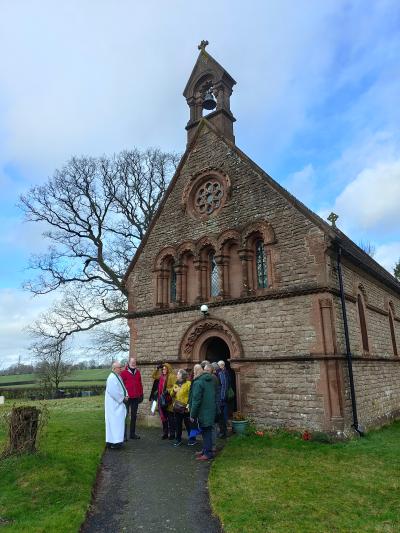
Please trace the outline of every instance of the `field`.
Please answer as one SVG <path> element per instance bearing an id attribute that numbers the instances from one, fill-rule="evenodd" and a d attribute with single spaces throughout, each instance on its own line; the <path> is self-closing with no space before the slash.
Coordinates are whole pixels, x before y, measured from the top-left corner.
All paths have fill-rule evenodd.
<path id="1" fill-rule="evenodd" d="M 104 385 L 107 377 L 110 371 L 109 369 L 86 369 L 84 370 L 75 370 L 65 378 L 60 385 L 60 387 L 76 386 L 95 385 Z M 0 376 L 0 389 L 11 388 L 28 388 L 36 385 L 36 376 L 33 374 L 20 374 L 14 375 Z"/>
<path id="2" fill-rule="evenodd" d="M 91 497 L 91 491 L 104 447 L 104 410 L 102 397 L 92 397 L 33 403 L 39 407 L 45 404 L 49 411 L 48 425 L 42 437 L 38 453 L 19 457 L 13 457 L 0 460 L 0 528 L 3 533 L 47 533 L 51 532 L 76 533 L 84 519 Z M 4 424 L 0 428 L 0 449 L 3 448 L 5 437 Z M 7 410 L 9 406 L 0 407 L 0 416 Z"/>
<path id="3" fill-rule="evenodd" d="M 275 533 L 396 532 L 400 531 L 400 421 L 388 427 L 370 433 L 364 438 L 336 444 L 324 444 L 319 442 L 303 441 L 298 437 L 282 433 L 261 437 L 255 435 L 231 438 L 221 454 L 212 466 L 209 483 L 213 508 L 222 520 L 225 533 Z"/>

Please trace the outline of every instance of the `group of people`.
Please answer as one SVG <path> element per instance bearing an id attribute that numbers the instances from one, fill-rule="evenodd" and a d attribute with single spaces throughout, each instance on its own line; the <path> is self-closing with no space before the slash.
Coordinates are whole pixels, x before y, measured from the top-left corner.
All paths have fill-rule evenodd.
<path id="1" fill-rule="evenodd" d="M 182 445 L 182 434 L 184 425 L 188 436 L 187 444 L 191 446 L 197 443 L 196 435 L 201 434 L 203 441 L 202 450 L 195 453 L 199 461 L 207 461 L 213 458 L 216 452 L 217 437 L 226 438 L 229 403 L 233 395 L 229 372 L 222 360 L 217 363 L 203 362 L 194 366 L 192 373 L 185 369 L 179 369 L 176 374 L 169 363 L 159 364 L 153 374 L 153 385 L 149 399 L 153 404 L 152 413 L 157 406 L 162 426 L 162 439 L 172 440 L 175 447 Z M 137 368 L 135 358 L 130 358 L 125 368 L 116 360 L 113 364 L 111 373 L 107 380 L 105 399 L 106 437 L 107 446 L 113 448 L 121 447 L 127 436 L 125 425 L 126 414 L 130 411 L 130 438 L 135 439 L 141 438 L 136 434 L 136 419 L 139 402 L 143 401 L 143 390 L 140 372 Z"/>

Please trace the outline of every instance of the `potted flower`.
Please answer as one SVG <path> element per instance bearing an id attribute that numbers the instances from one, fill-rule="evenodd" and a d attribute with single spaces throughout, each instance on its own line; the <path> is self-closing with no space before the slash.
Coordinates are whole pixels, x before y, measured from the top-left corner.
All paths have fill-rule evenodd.
<path id="1" fill-rule="evenodd" d="M 248 426 L 249 422 L 246 418 L 242 413 L 238 411 L 238 412 L 234 413 L 232 423 L 232 428 L 233 432 L 239 435 L 243 435 L 245 433 Z"/>

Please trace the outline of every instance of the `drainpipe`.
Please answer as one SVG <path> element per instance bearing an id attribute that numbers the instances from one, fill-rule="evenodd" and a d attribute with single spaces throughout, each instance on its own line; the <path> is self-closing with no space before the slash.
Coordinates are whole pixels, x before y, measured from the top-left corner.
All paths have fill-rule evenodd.
<path id="1" fill-rule="evenodd" d="M 349 379 L 351 399 L 353 419 L 353 423 L 352 426 L 361 437 L 365 434 L 360 427 L 358 423 L 355 389 L 354 384 L 352 361 L 352 357 L 350 345 L 349 333 L 346 309 L 341 263 L 341 255 L 342 251 L 340 246 L 338 243 L 337 254 L 337 265 L 342 312 L 346 349 L 346 355 Z"/>

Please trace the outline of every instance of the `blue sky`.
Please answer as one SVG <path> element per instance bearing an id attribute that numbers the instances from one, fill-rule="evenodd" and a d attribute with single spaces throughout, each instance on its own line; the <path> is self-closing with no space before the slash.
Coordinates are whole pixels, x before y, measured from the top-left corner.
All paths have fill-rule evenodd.
<path id="1" fill-rule="evenodd" d="M 324 218 L 333 210 L 340 215 L 338 226 L 357 242 L 370 240 L 376 247 L 376 259 L 390 270 L 400 255 L 400 98 L 400 5 L 398 0 L 362 1 L 267 0 L 246 2 L 202 0 L 201 6 L 181 0 L 137 2 L 117 0 L 17 1 L 0 0 L 0 258 L 0 364 L 6 364 L 27 353 L 28 340 L 23 328 L 48 306 L 52 298 L 33 299 L 20 289 L 30 254 L 46 249 L 40 227 L 24 224 L 16 206 L 19 194 L 35 184 L 42 183 L 71 156 L 111 154 L 128 148 L 153 146 L 182 152 L 185 148 L 188 111 L 182 92 L 198 55 L 197 45 L 203 38 L 211 41 L 208 50 L 237 81 L 232 99 L 237 145 L 278 181 Z"/>

